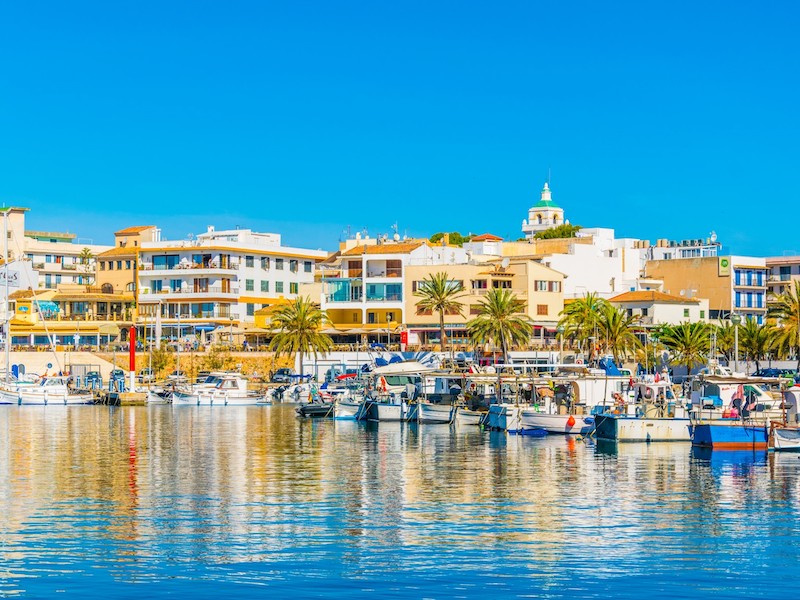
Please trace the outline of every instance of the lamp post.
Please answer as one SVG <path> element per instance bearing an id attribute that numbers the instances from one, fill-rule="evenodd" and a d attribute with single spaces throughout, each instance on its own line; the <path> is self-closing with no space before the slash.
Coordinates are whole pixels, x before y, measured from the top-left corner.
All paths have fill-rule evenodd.
<path id="1" fill-rule="evenodd" d="M 738 372 L 738 328 L 742 321 L 741 315 L 735 313 L 731 315 L 731 322 L 734 327 L 734 373 Z"/>
<path id="2" fill-rule="evenodd" d="M 233 341 L 233 327 L 234 317 L 232 314 L 229 316 L 230 322 L 230 345 L 232 351 L 234 346 Z"/>
<path id="3" fill-rule="evenodd" d="M 558 325 L 556 329 L 557 334 L 559 338 L 559 363 L 563 363 L 563 336 L 565 329 L 563 325 Z"/>

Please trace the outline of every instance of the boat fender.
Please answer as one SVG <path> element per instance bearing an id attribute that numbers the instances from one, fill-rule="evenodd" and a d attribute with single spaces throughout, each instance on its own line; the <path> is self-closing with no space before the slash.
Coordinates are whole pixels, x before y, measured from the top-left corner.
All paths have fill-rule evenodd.
<path id="1" fill-rule="evenodd" d="M 646 388 L 644 392 L 644 397 L 647 399 L 652 399 L 653 395 L 652 389 L 648 388 Z"/>
<path id="2" fill-rule="evenodd" d="M 583 360 L 582 358 L 578 358 L 575 360 L 575 364 L 581 365 L 583 364 Z"/>

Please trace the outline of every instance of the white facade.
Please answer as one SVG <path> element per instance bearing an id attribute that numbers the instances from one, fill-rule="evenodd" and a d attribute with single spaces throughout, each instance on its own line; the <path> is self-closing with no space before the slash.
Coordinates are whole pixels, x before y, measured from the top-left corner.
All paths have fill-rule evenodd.
<path id="1" fill-rule="evenodd" d="M 326 258 L 327 252 L 282 246 L 280 234 L 260 233 L 245 229 L 216 231 L 210 226 L 208 231 L 190 240 L 143 243 L 140 250 L 138 281 L 140 314 L 154 315 L 159 304 L 162 318 L 166 320 L 200 321 L 219 324 L 235 322 L 253 323 L 256 310 L 284 298 L 295 298 L 299 293 L 299 285 L 313 282 L 316 263 Z"/>
<path id="2" fill-rule="evenodd" d="M 522 225 L 522 230 L 526 238 L 530 240 L 538 232 L 543 231 L 564 224 L 565 222 L 563 209 L 557 206 L 552 200 L 549 184 L 545 183 L 541 192 L 540 201 L 528 210 L 528 219 L 523 220 Z"/>
<path id="3" fill-rule="evenodd" d="M 624 293 L 614 297 L 609 300 L 612 304 L 621 308 L 626 311 L 628 316 L 639 316 L 641 325 L 652 326 L 664 324 L 675 325 L 686 322 L 709 322 L 709 300 L 705 298 L 681 298 L 654 291 L 635 291 Z"/>

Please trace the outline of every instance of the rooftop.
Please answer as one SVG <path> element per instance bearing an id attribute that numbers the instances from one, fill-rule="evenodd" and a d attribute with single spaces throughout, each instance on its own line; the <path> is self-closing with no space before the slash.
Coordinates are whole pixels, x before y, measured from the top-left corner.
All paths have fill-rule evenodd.
<path id="1" fill-rule="evenodd" d="M 694 303 L 698 302 L 696 299 L 677 296 L 654 290 L 643 290 L 641 291 L 629 291 L 609 299 L 610 302 L 648 302 L 671 303 Z"/>
<path id="2" fill-rule="evenodd" d="M 364 254 L 374 255 L 379 254 L 403 254 L 408 253 L 422 246 L 424 242 L 419 242 L 407 243 L 401 242 L 399 243 L 390 243 L 371 245 L 363 245 L 354 247 L 342 253 L 342 256 L 356 256 Z"/>
<path id="3" fill-rule="evenodd" d="M 474 236 L 470 239 L 471 242 L 492 241 L 503 241 L 503 238 L 489 233 L 485 233 L 480 235 Z"/>
<path id="4" fill-rule="evenodd" d="M 147 226 L 132 226 L 115 232 L 115 235 L 124 236 L 130 235 L 134 235 L 155 227 L 154 225 L 149 225 Z"/>

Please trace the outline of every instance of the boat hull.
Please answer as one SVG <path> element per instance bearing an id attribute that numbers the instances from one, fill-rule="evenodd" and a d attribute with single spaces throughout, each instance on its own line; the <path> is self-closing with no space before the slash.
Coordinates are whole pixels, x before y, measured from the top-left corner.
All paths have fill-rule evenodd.
<path id="1" fill-rule="evenodd" d="M 521 427 L 522 431 L 541 429 L 549 433 L 564 434 L 576 434 L 585 435 L 591 432 L 594 427 L 594 417 L 583 415 L 572 415 L 550 414 L 540 412 L 532 410 L 523 410 L 520 417 Z"/>
<path id="2" fill-rule="evenodd" d="M 720 449 L 766 449 L 768 445 L 768 430 L 764 424 L 747 424 L 737 420 L 707 423 L 697 423 L 692 426 L 692 444 L 696 446 L 709 447 Z"/>
<path id="3" fill-rule="evenodd" d="M 612 415 L 596 415 L 595 420 L 595 436 L 599 439 L 623 442 L 690 442 L 691 438 L 689 427 L 690 419 L 668 418 L 645 418 L 631 417 L 624 415 Z"/>
<path id="4" fill-rule="evenodd" d="M 340 420 L 358 420 L 363 417 L 365 405 L 363 402 L 337 401 L 336 418 Z"/>
<path id="5" fill-rule="evenodd" d="M 520 428 L 520 415 L 523 408 L 517 405 L 496 404 L 490 406 L 486 423 L 489 428 L 495 430 L 517 432 Z"/>
<path id="6" fill-rule="evenodd" d="M 423 402 L 417 404 L 417 419 L 419 423 L 444 424 L 452 423 L 455 407 L 447 404 L 438 404 Z"/>
<path id="7" fill-rule="evenodd" d="M 789 427 L 775 427 L 772 431 L 772 446 L 775 451 L 791 451 L 800 452 L 800 429 Z"/>
<path id="8" fill-rule="evenodd" d="M 485 412 L 475 411 L 464 408 L 458 408 L 456 414 L 456 424 L 462 425 L 479 426 L 486 413 Z"/>
<path id="9" fill-rule="evenodd" d="M 301 406 L 296 409 L 297 416 L 308 418 L 331 418 L 335 417 L 336 407 L 334 403 L 309 403 Z"/>

